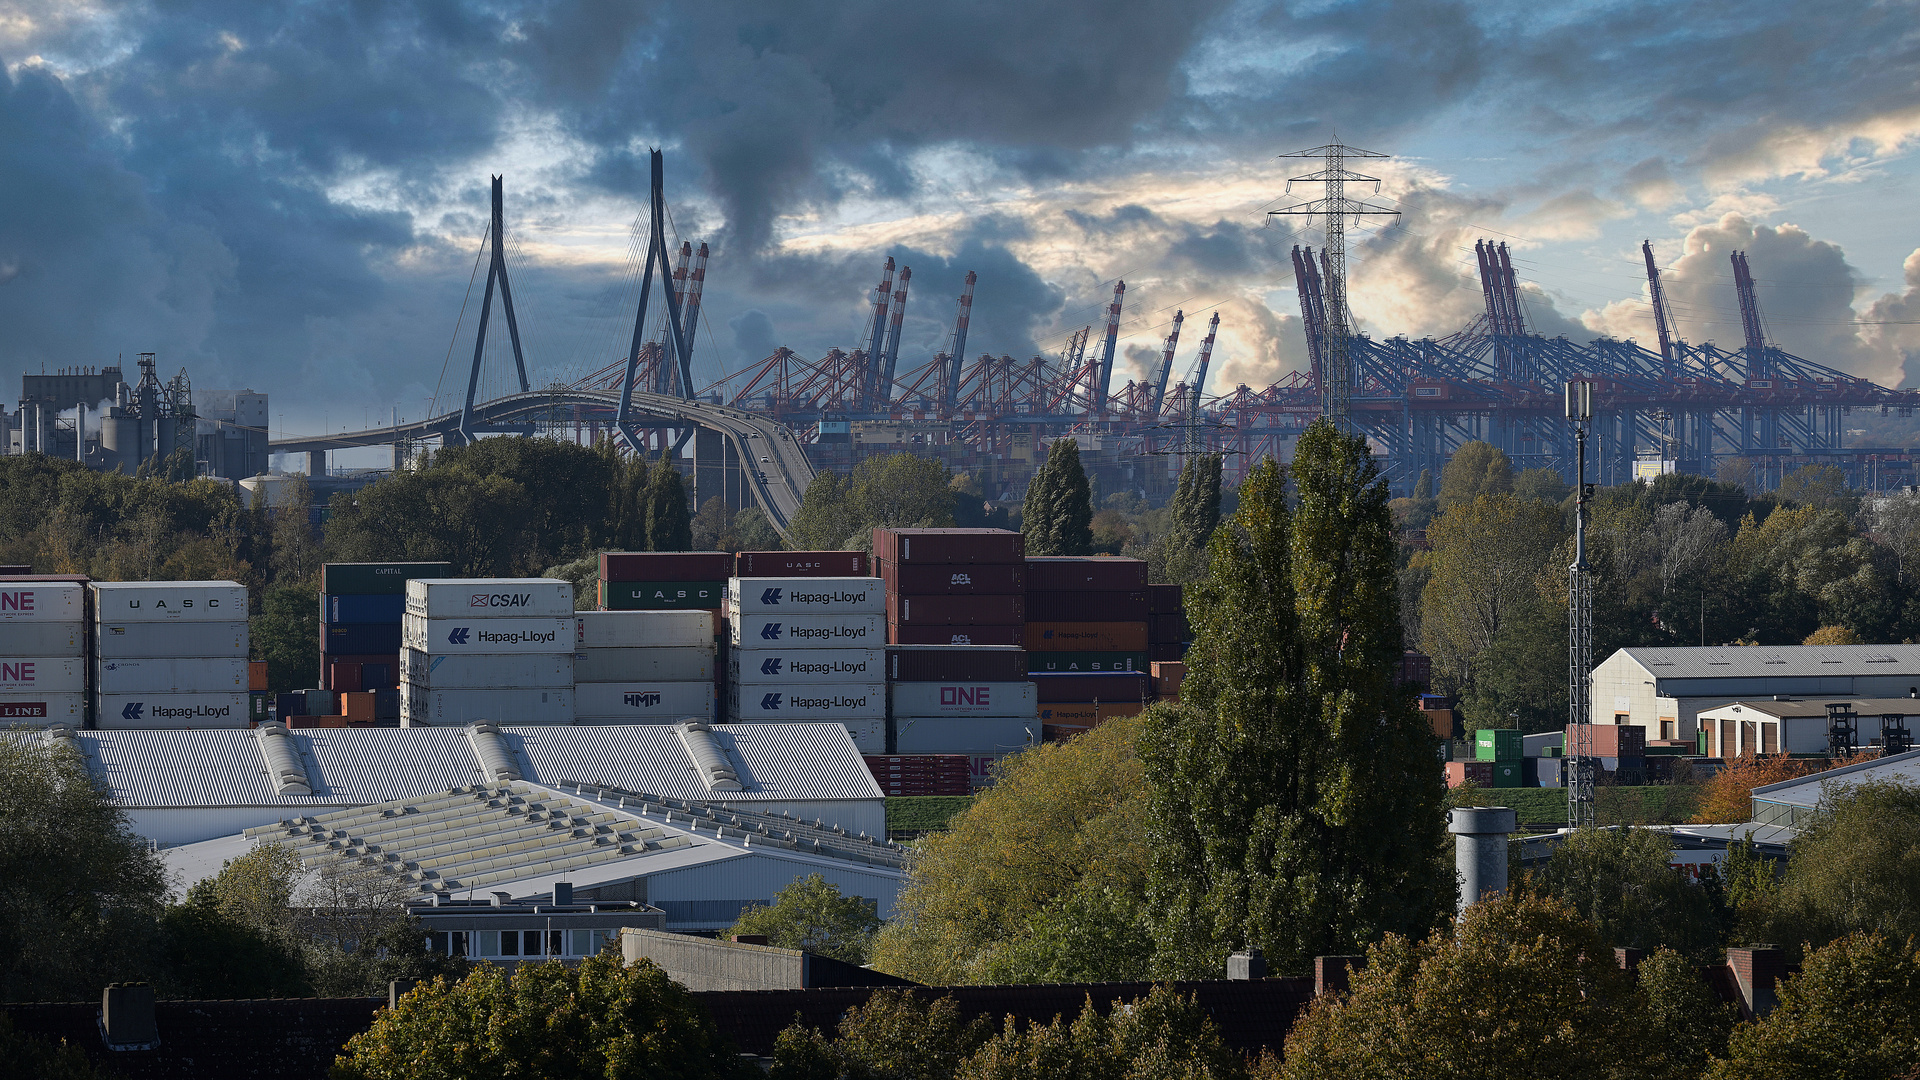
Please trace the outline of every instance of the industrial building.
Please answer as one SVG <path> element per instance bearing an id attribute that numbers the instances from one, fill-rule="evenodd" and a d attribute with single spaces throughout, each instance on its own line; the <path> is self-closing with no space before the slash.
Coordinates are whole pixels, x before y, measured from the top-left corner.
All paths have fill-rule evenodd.
<path id="1" fill-rule="evenodd" d="M 1879 745 L 1890 748 L 1910 747 L 1914 730 L 1920 727 L 1920 698 L 1858 698 L 1827 695 L 1799 698 L 1782 694 L 1770 700 L 1738 702 L 1699 712 L 1699 723 L 1707 755 L 1729 759 L 1748 755 L 1845 753 L 1844 748 L 1834 746 L 1836 733 L 1855 747 Z"/>
<path id="2" fill-rule="evenodd" d="M 185 369 L 164 383 L 159 377 L 155 353 L 142 353 L 138 359 L 138 383 L 129 385 L 120 366 L 77 366 L 46 374 L 24 374 L 18 410 L 5 418 L 5 454 L 39 453 L 81 462 L 98 471 L 134 473 L 144 464 L 186 450 L 194 463 L 193 474 L 240 479 L 266 472 L 268 461 L 268 397 L 250 390 L 195 400 Z"/>
<path id="3" fill-rule="evenodd" d="M 1644 728 L 1647 742 L 1697 739 L 1701 711 L 1746 701 L 1764 702 L 1778 695 L 1806 699 L 1873 698 L 1904 698 L 1920 694 L 1920 645 L 1864 645 L 1856 646 L 1796 646 L 1621 648 L 1592 671 L 1592 723 L 1596 725 L 1632 725 Z"/>

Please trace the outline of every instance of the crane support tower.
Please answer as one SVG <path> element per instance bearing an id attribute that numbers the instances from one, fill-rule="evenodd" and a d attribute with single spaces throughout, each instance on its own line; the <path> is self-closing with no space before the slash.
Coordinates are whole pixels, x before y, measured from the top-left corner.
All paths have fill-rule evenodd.
<path id="1" fill-rule="evenodd" d="M 965 279 L 962 292 L 957 301 L 957 309 L 949 356 L 949 368 L 944 399 L 947 411 L 951 413 L 955 405 L 959 388 L 977 275 L 976 271 L 969 271 Z"/>
<path id="2" fill-rule="evenodd" d="M 1592 649 L 1592 580 L 1586 560 L 1585 538 L 1588 507 L 1592 492 L 1585 471 L 1588 428 L 1593 418 L 1593 381 L 1578 378 L 1566 383 L 1566 415 L 1576 435 L 1577 463 L 1575 554 L 1569 573 L 1569 709 L 1566 757 L 1569 826 L 1575 829 L 1595 825 L 1594 786 L 1596 763 L 1593 755 L 1591 693 Z"/>

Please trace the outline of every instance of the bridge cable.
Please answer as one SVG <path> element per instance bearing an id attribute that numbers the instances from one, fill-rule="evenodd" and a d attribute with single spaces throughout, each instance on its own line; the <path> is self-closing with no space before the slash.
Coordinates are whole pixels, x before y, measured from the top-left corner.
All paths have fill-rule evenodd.
<path id="1" fill-rule="evenodd" d="M 475 262 L 459 316 L 458 315 L 441 373 L 426 418 L 431 420 L 437 409 L 437 401 L 449 363 L 452 349 L 457 342 L 460 326 L 464 318 L 464 314 L 469 302 L 474 281 L 477 277 L 477 270 L 481 257 L 485 253 L 487 236 L 491 229 L 490 222 L 481 238 L 477 249 Z"/>

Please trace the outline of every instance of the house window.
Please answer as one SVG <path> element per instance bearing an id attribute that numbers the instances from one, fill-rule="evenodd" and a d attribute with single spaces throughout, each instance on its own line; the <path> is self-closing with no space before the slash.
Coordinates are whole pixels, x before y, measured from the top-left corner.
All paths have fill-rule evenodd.
<path id="1" fill-rule="evenodd" d="M 1615 726 L 1625 726 L 1629 724 L 1631 718 L 1629 713 L 1615 713 L 1613 720 Z"/>
<path id="2" fill-rule="evenodd" d="M 604 942 L 614 940 L 617 931 L 577 930 L 565 931 L 565 955 L 582 957 L 596 955 Z"/>
<path id="3" fill-rule="evenodd" d="M 502 955 L 501 931 L 480 931 L 478 936 L 480 944 L 479 953 L 480 957 L 497 957 Z M 514 945 L 517 953 L 517 935 L 515 935 Z"/>

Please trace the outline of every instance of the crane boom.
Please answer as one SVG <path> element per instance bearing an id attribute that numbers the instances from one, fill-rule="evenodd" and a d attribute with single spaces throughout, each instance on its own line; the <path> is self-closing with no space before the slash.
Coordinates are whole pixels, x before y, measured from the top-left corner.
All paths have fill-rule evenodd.
<path id="1" fill-rule="evenodd" d="M 880 369 L 880 377 L 874 407 L 881 411 L 889 410 L 893 394 L 893 386 L 899 343 L 906 306 L 911 275 L 911 267 L 904 267 L 900 272 L 897 289 L 892 296 L 893 305 L 885 352 Z"/>
<path id="2" fill-rule="evenodd" d="M 1097 415 L 1105 411 L 1108 398 L 1125 288 L 1125 281 L 1116 281 L 1113 302 L 1109 306 L 1107 328 L 1102 357 L 1097 374 L 1097 383 L 1091 404 L 1090 415 Z"/>
<path id="3" fill-rule="evenodd" d="M 1661 356 L 1669 378 L 1673 373 L 1675 354 L 1673 338 L 1676 327 L 1666 298 L 1650 240 L 1643 240 L 1642 250 L 1648 277 L 1650 296 Z"/>
<path id="4" fill-rule="evenodd" d="M 956 403 L 977 275 L 975 271 L 969 271 L 965 279 L 962 292 L 957 301 L 957 310 L 949 355 L 949 371 L 947 383 L 945 406 L 947 411 L 951 412 Z"/>
<path id="5" fill-rule="evenodd" d="M 1161 366 L 1152 399 L 1151 410 L 1153 415 L 1157 417 L 1160 413 L 1171 373 L 1175 353 L 1184 317 L 1183 311 L 1176 310 L 1171 329 L 1164 348 Z"/>

